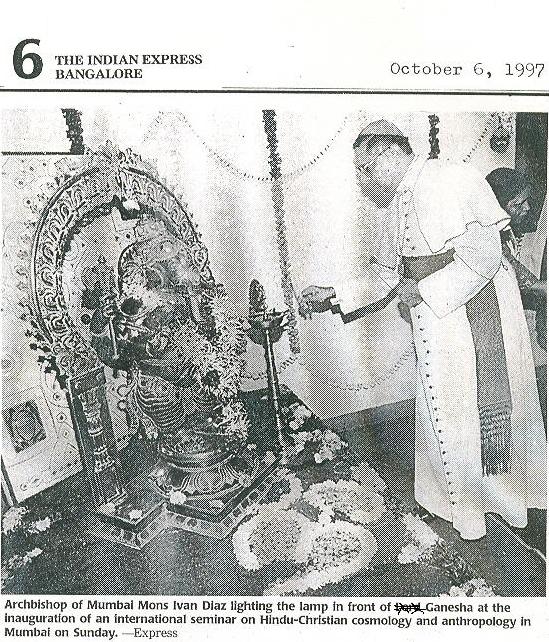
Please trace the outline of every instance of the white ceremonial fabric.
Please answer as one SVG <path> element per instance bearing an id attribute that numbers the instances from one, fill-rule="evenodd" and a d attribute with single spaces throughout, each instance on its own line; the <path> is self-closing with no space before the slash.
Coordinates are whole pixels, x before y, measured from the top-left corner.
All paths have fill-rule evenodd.
<path id="1" fill-rule="evenodd" d="M 538 397 L 529 335 L 514 271 L 502 256 L 499 231 L 508 223 L 508 217 L 492 197 L 490 187 L 477 172 L 429 161 L 423 165 L 414 160 L 395 200 L 400 216 L 402 232 L 401 253 L 406 256 L 423 256 L 454 249 L 454 260 L 445 267 L 420 281 L 419 288 L 424 301 L 411 311 L 417 366 L 415 495 L 418 502 L 432 513 L 452 522 L 464 539 L 476 539 L 485 535 L 485 512 L 495 512 L 516 528 L 527 524 L 527 508 L 546 508 L 546 440 Z M 464 305 L 493 278 L 498 298 L 512 400 L 512 434 L 511 473 L 483 477 L 481 460 L 480 423 L 477 402 L 476 360 L 471 330 Z M 443 230 L 455 235 L 444 239 Z M 338 300 L 344 306 L 349 302 L 340 296 Z"/>

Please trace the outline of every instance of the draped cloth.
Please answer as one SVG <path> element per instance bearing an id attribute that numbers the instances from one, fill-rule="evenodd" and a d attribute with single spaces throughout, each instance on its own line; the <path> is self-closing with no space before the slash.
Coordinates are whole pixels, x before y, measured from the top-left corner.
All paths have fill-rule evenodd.
<path id="1" fill-rule="evenodd" d="M 491 279 L 481 290 L 466 303 L 466 311 L 471 330 L 475 353 L 477 378 L 477 396 L 481 433 L 481 454 L 483 473 L 487 475 L 509 472 L 511 464 L 511 420 L 512 402 L 501 323 L 500 311 L 494 284 Z M 449 250 L 441 254 L 417 257 L 403 257 L 404 276 L 418 281 L 443 268 L 453 260 L 454 250 Z"/>

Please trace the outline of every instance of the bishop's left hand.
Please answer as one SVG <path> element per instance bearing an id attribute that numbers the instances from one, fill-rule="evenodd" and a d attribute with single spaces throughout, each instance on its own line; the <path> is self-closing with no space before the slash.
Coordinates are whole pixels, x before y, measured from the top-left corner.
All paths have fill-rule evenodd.
<path id="1" fill-rule="evenodd" d="M 410 307 L 414 307 L 423 301 L 418 285 L 417 281 L 413 279 L 403 277 L 400 281 L 397 287 L 397 294 L 402 302 Z"/>

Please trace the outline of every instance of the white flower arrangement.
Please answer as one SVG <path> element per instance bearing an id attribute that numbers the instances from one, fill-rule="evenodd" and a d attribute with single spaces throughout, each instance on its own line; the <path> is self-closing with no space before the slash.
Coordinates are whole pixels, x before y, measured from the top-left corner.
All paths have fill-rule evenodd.
<path id="1" fill-rule="evenodd" d="M 300 538 L 302 529 L 311 522 L 302 514 L 292 509 L 282 509 L 274 510 L 263 507 L 259 513 L 253 516 L 238 529 L 233 536 L 233 545 L 235 554 L 239 563 L 248 570 L 256 570 L 276 560 L 288 560 L 295 559 L 297 546 Z"/>
<path id="2" fill-rule="evenodd" d="M 305 449 L 306 444 L 312 441 L 312 431 L 301 431 L 292 435 L 292 439 L 294 443 L 295 451 L 296 455 L 301 452 Z"/>
<path id="3" fill-rule="evenodd" d="M 241 487 L 245 488 L 251 485 L 252 481 L 252 477 L 249 473 L 241 472 L 238 476 L 238 481 Z"/>
<path id="4" fill-rule="evenodd" d="M 399 563 L 404 564 L 409 564 L 416 563 L 423 561 L 429 557 L 430 549 L 421 548 L 417 543 L 411 542 L 403 546 L 397 558 Z"/>
<path id="5" fill-rule="evenodd" d="M 288 414 L 288 425 L 291 430 L 295 432 L 301 428 L 307 419 L 311 418 L 313 414 L 311 410 L 301 402 L 294 402 L 288 406 L 287 410 Z"/>
<path id="6" fill-rule="evenodd" d="M 13 570 L 21 568 L 25 566 L 31 562 L 34 558 L 42 554 L 43 550 L 39 547 L 35 547 L 35 548 L 29 551 L 22 556 L 16 555 L 9 559 L 5 566 L 10 570 Z"/>
<path id="7" fill-rule="evenodd" d="M 302 452 L 309 443 L 316 449 L 314 456 L 315 463 L 319 464 L 325 461 L 330 461 L 334 459 L 339 451 L 343 449 L 346 444 L 336 433 L 329 429 L 317 429 L 310 431 L 302 431 L 294 432 L 290 435 L 293 440 L 296 454 Z"/>
<path id="8" fill-rule="evenodd" d="M 46 517 L 42 519 L 34 521 L 29 528 L 30 532 L 43 532 L 47 530 L 51 527 L 52 522 L 50 517 Z"/>
<path id="9" fill-rule="evenodd" d="M 321 483 L 312 485 L 305 493 L 303 498 L 310 504 L 333 517 L 335 509 L 352 521 L 363 524 L 368 524 L 377 520 L 386 512 L 385 503 L 382 496 L 359 484 L 355 481 L 340 480 L 336 482 L 331 479 Z"/>
<path id="10" fill-rule="evenodd" d="M 440 538 L 430 526 L 423 522 L 418 516 L 408 513 L 403 516 L 403 521 L 408 531 L 412 538 L 412 541 L 406 544 L 402 549 L 398 556 L 398 561 L 402 564 L 408 564 L 427 560 L 432 554 L 435 546 L 441 542 Z"/>
<path id="11" fill-rule="evenodd" d="M 345 444 L 337 434 L 329 429 L 320 431 L 319 440 L 319 450 L 314 455 L 314 459 L 317 464 L 333 460 L 338 452 L 343 448 Z"/>
<path id="12" fill-rule="evenodd" d="M 311 524 L 310 528 L 304 531 L 297 547 L 295 560 L 306 564 L 305 570 L 282 582 L 274 584 L 265 591 L 264 595 L 284 595 L 294 593 L 299 594 L 311 589 L 315 590 L 332 583 L 336 583 L 369 567 L 372 559 L 377 551 L 377 543 L 375 537 L 364 527 L 344 521 Z"/>
<path id="13" fill-rule="evenodd" d="M 116 506 L 114 502 L 108 502 L 104 504 L 100 507 L 101 511 L 106 514 L 114 514 L 116 511 Z"/>
<path id="14" fill-rule="evenodd" d="M 287 560 L 303 566 L 301 570 L 288 579 L 272 585 L 265 591 L 266 595 L 300 594 L 341 580 L 369 567 L 378 548 L 376 539 L 373 534 L 361 525 L 347 521 L 333 520 L 336 510 L 348 518 L 367 523 L 379 518 L 386 511 L 382 497 L 354 481 L 329 481 L 311 486 L 304 494 L 301 480 L 285 468 L 278 472 L 281 479 L 287 480 L 290 488 L 278 501 L 259 505 L 248 521 L 242 523 L 233 536 L 233 546 L 238 563 L 251 572 L 277 560 Z M 300 498 L 321 509 L 317 520 L 313 521 L 294 508 Z"/>

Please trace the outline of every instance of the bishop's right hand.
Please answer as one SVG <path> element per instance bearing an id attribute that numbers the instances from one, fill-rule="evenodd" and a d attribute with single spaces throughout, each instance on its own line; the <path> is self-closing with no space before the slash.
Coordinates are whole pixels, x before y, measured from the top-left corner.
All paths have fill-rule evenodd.
<path id="1" fill-rule="evenodd" d="M 299 314 L 304 318 L 311 318 L 313 312 L 325 312 L 331 308 L 331 299 L 335 297 L 336 293 L 334 288 L 321 286 L 311 285 L 303 290 L 299 298 Z"/>

